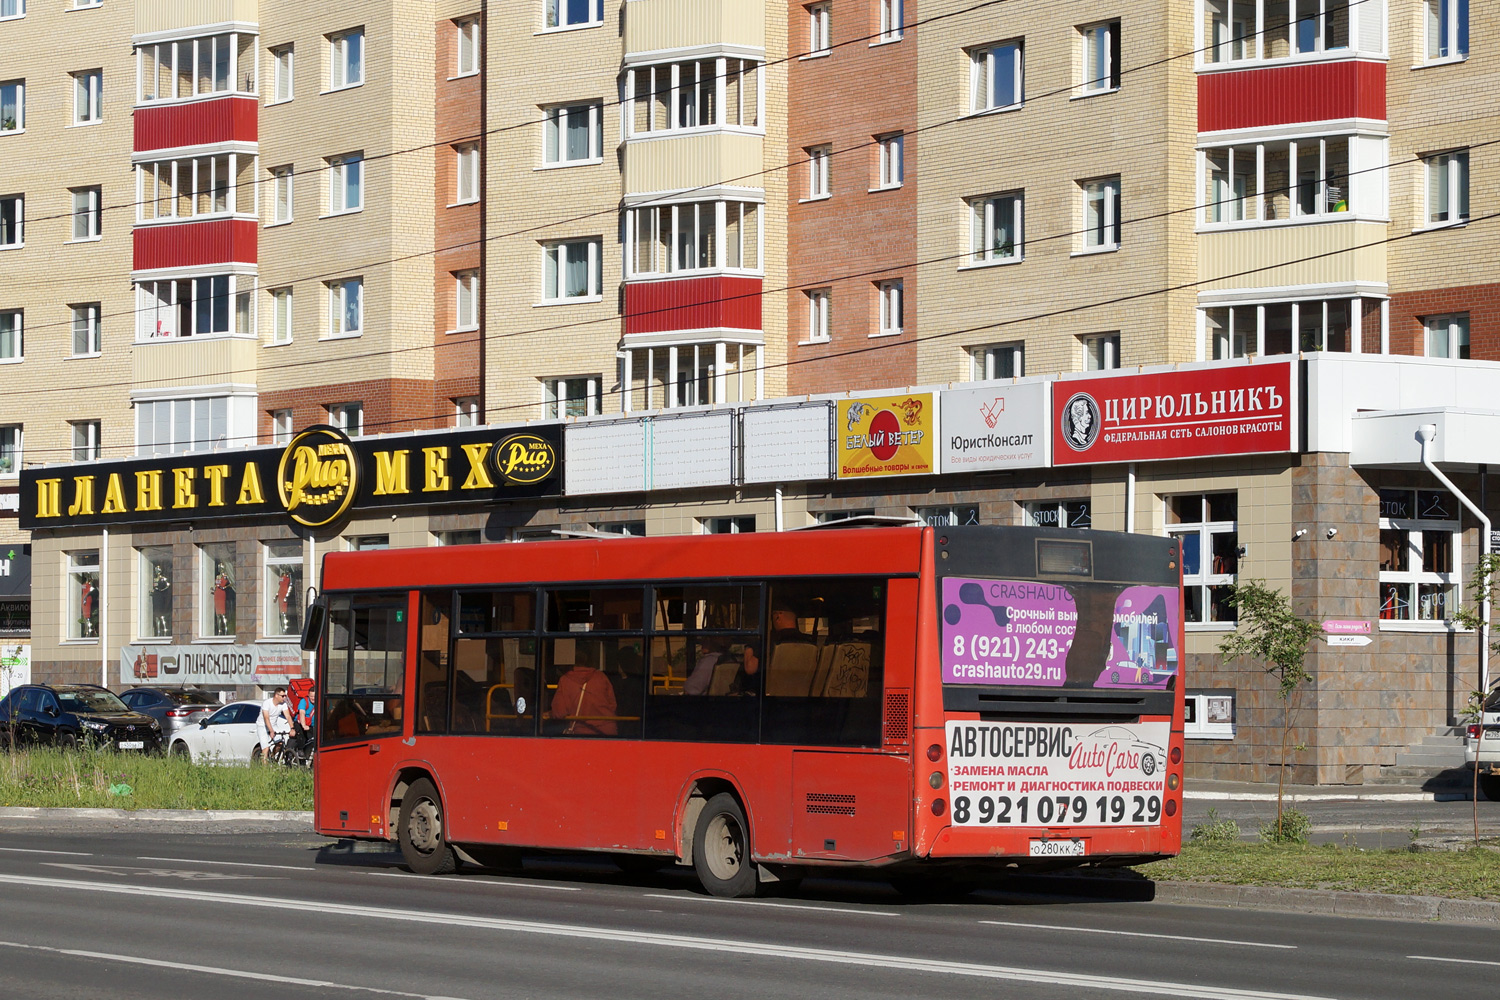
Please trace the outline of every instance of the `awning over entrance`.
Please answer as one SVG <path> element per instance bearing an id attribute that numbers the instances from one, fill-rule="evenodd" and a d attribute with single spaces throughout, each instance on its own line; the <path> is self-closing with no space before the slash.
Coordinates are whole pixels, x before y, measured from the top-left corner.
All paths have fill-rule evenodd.
<path id="1" fill-rule="evenodd" d="M 1429 445 L 1428 455 L 1434 463 L 1448 469 L 1477 470 L 1478 465 L 1489 465 L 1500 470 L 1500 411 L 1468 408 L 1441 407 L 1409 410 L 1369 411 L 1353 415 L 1350 465 L 1357 466 L 1420 469 L 1422 452 L 1417 430 L 1424 425 L 1435 425 L 1437 433 Z"/>

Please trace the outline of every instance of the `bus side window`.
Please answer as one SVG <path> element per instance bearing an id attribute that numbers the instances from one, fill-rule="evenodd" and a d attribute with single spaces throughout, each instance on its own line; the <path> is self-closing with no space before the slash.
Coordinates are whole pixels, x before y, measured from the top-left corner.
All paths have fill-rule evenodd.
<path id="1" fill-rule="evenodd" d="M 417 706 L 415 731 L 423 733 L 443 733 L 448 731 L 449 648 L 452 595 L 450 591 L 424 593 L 421 602 L 421 648 L 417 671 Z"/>
<path id="2" fill-rule="evenodd" d="M 329 605 L 329 638 L 321 726 L 322 742 L 332 744 L 400 734 L 403 726 L 407 596 L 401 592 L 331 598 Z"/>

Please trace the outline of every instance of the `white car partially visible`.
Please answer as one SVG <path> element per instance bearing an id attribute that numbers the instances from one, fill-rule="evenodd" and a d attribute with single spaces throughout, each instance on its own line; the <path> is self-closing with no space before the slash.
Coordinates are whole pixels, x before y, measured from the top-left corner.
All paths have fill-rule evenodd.
<path id="1" fill-rule="evenodd" d="M 175 732 L 168 750 L 171 754 L 188 756 L 194 762 L 225 764 L 246 764 L 261 759 L 261 735 L 258 719 L 262 704 L 257 701 L 238 701 L 225 706 L 197 724 Z"/>

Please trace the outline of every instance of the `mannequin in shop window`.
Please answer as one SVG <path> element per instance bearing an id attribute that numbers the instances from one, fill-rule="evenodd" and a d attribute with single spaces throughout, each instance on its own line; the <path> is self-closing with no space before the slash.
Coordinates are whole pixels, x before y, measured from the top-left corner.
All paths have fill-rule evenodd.
<path id="1" fill-rule="evenodd" d="M 287 569 L 280 570 L 275 601 L 278 614 L 281 635 L 291 635 L 296 629 L 296 596 L 293 586 L 292 572 Z"/>
<path id="2" fill-rule="evenodd" d="M 234 614 L 235 594 L 232 580 L 228 573 L 227 568 L 224 563 L 217 563 L 216 568 L 216 575 L 213 582 L 213 596 L 215 620 L 214 634 L 221 636 L 234 634 Z"/>
<path id="3" fill-rule="evenodd" d="M 93 637 L 97 635 L 97 583 L 93 574 L 83 576 L 80 588 L 80 616 L 81 636 L 86 637 Z"/>
<path id="4" fill-rule="evenodd" d="M 153 623 L 153 635 L 158 637 L 171 635 L 171 625 L 172 603 L 171 582 L 164 573 L 162 566 L 158 564 L 154 568 L 151 596 Z"/>

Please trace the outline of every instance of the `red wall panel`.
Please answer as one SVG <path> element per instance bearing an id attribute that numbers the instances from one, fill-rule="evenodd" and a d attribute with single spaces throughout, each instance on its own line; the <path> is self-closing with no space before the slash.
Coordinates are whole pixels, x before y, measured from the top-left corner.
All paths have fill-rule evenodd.
<path id="1" fill-rule="evenodd" d="M 134 112 L 134 150 L 139 152 L 237 140 L 255 142 L 258 134 L 258 107 L 256 99 L 245 97 L 225 97 L 182 104 L 137 108 Z"/>
<path id="2" fill-rule="evenodd" d="M 758 330 L 762 328 L 761 300 L 763 279 L 723 275 L 626 284 L 625 293 L 625 334 L 634 334 L 716 328 Z"/>
<path id="3" fill-rule="evenodd" d="M 1348 60 L 1340 61 L 1199 74 L 1198 79 L 1198 130 L 1204 132 L 1351 118 L 1386 120 L 1386 64 Z"/>
<path id="4" fill-rule="evenodd" d="M 258 224 L 254 220 L 236 219 L 137 227 L 134 231 L 134 269 L 179 268 L 234 262 L 256 264 Z"/>

